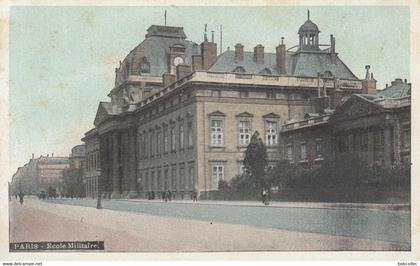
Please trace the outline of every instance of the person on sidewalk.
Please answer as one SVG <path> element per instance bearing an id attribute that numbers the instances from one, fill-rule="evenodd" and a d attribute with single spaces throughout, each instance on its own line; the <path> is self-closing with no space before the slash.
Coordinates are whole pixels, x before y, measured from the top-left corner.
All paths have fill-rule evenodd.
<path id="1" fill-rule="evenodd" d="M 20 192 L 19 195 L 19 199 L 21 206 L 23 203 L 24 193 L 22 192 Z"/>

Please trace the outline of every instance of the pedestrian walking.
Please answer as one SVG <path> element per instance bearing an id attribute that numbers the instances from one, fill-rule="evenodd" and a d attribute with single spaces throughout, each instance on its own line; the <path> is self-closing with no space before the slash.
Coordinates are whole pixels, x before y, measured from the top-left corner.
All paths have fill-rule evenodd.
<path id="1" fill-rule="evenodd" d="M 23 203 L 24 193 L 22 192 L 20 192 L 19 195 L 19 199 L 21 206 Z"/>

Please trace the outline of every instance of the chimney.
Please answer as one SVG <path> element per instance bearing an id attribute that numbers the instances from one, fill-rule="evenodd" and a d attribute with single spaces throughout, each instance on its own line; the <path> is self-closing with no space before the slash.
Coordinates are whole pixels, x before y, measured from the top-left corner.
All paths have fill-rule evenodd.
<path id="1" fill-rule="evenodd" d="M 175 82 L 175 75 L 173 75 L 169 73 L 165 73 L 162 75 L 163 83 L 164 88 L 168 87 L 170 85 Z"/>
<path id="2" fill-rule="evenodd" d="M 217 47 L 216 43 L 205 41 L 201 44 L 202 68 L 202 70 L 206 70 L 206 71 L 216 62 L 217 56 Z"/>
<path id="3" fill-rule="evenodd" d="M 254 61 L 258 64 L 263 64 L 264 62 L 264 46 L 263 46 L 260 44 L 258 44 L 258 45 L 254 47 Z"/>
<path id="4" fill-rule="evenodd" d="M 331 60 L 333 64 L 336 64 L 337 57 L 337 53 L 335 51 L 335 38 L 331 33 L 330 37 L 331 49 L 330 47 L 331 51 L 331 55 L 330 53 Z"/>
<path id="5" fill-rule="evenodd" d="M 243 50 L 244 46 L 242 44 L 238 43 L 235 46 L 235 59 L 239 61 L 243 61 L 244 59 L 244 48 Z"/>
<path id="6" fill-rule="evenodd" d="M 402 84 L 403 82 L 401 78 L 397 78 L 393 81 L 391 81 L 391 84 L 392 86 L 398 84 Z"/>
<path id="7" fill-rule="evenodd" d="M 365 94 L 376 94 L 376 81 L 373 77 L 373 76 L 374 75 L 369 73 L 370 68 L 370 64 L 365 66 L 366 72 L 365 78 L 366 79 L 362 80 L 362 93 Z"/>
<path id="8" fill-rule="evenodd" d="M 276 63 L 279 70 L 279 72 L 282 76 L 282 74 L 286 74 L 286 47 L 284 43 L 283 45 L 283 36 L 282 39 L 282 43 L 276 47 Z"/>
<path id="9" fill-rule="evenodd" d="M 32 159 L 34 159 L 34 153 L 32 153 Z"/>
<path id="10" fill-rule="evenodd" d="M 51 157 L 54 157 L 54 153 L 53 154 L 52 152 Z"/>
<path id="11" fill-rule="evenodd" d="M 407 79 L 405 77 L 404 82 L 406 85 L 407 83 Z"/>
<path id="12" fill-rule="evenodd" d="M 192 73 L 190 65 L 183 64 L 179 64 L 176 68 L 177 78 L 177 80 L 179 80 L 187 76 Z"/>
<path id="13" fill-rule="evenodd" d="M 202 59 L 201 55 L 193 55 L 192 58 L 192 68 L 193 72 L 198 71 L 199 71 L 203 70 L 202 65 Z"/>

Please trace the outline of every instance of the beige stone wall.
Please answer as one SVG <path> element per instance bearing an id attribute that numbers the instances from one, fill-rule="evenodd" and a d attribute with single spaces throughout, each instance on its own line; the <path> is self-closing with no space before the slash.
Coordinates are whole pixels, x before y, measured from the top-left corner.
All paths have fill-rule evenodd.
<path id="1" fill-rule="evenodd" d="M 222 165 L 224 169 L 224 180 L 229 181 L 235 176 L 239 174 L 241 164 L 242 164 L 246 147 L 239 144 L 239 121 L 248 119 L 251 123 L 251 135 L 256 131 L 260 132 L 260 136 L 266 143 L 265 128 L 265 124 L 267 120 L 273 120 L 277 121 L 277 137 L 279 134 L 280 126 L 288 119 L 289 107 L 286 102 L 280 100 L 288 97 L 279 93 L 275 99 L 267 99 L 264 91 L 258 93 L 254 91 L 246 98 L 238 98 L 239 91 L 222 91 L 221 98 L 213 97 L 207 97 L 212 94 L 207 91 L 203 91 L 198 95 L 208 95 L 205 97 L 199 97 L 197 105 L 197 149 L 199 188 L 200 191 L 208 191 L 216 188 L 212 180 L 212 169 L 213 165 Z M 210 137 L 211 118 L 220 119 L 224 122 L 224 145 L 221 147 L 212 147 Z M 290 108 L 290 112 L 293 118 L 302 118 L 305 112 L 312 112 L 313 107 L 309 105 L 296 105 L 292 102 Z M 280 159 L 279 139 L 278 144 L 267 148 L 269 159 L 273 164 Z M 265 116 L 273 113 L 279 118 L 263 118 Z M 252 117 L 241 117 L 237 115 L 248 112 Z"/>

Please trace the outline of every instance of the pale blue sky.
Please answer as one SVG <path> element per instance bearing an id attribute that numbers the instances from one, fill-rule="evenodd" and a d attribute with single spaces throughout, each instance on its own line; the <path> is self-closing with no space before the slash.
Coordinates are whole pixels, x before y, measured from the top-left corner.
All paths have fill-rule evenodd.
<path id="1" fill-rule="evenodd" d="M 163 24 L 164 9 L 168 10 L 168 25 L 183 26 L 188 39 L 200 43 L 203 35 L 203 25 L 207 22 L 209 31 L 214 29 L 217 43 L 219 39 L 219 25 L 223 23 L 223 49 L 241 42 L 249 52 L 260 42 L 267 52 L 273 52 L 283 35 L 288 48 L 298 43 L 297 30 L 306 19 L 306 10 L 310 8 L 311 18 L 321 30 L 320 41 L 328 44 L 330 33 L 336 36 L 336 50 L 340 57 L 359 78 L 363 78 L 366 64 L 370 64 L 380 89 L 396 77 L 409 78 L 409 9 L 405 7 L 324 7 L 171 7 L 12 7 L 10 14 L 10 150 L 11 174 L 20 166 L 27 162 L 33 152 L 37 158 L 41 154 L 69 155 L 71 147 L 81 143 L 84 132 L 92 128 L 98 102 L 108 100 L 107 95 L 114 85 L 115 68 L 128 52 L 143 40 L 148 27 L 153 24 Z"/>

